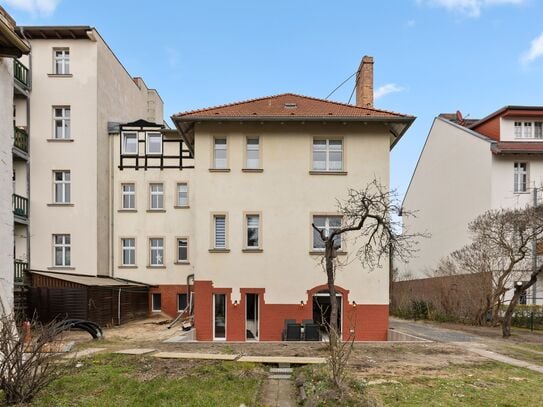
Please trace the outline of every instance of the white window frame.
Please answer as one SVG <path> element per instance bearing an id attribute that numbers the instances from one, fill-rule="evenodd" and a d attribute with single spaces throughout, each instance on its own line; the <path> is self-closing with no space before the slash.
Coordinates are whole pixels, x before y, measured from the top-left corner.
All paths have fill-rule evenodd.
<path id="1" fill-rule="evenodd" d="M 55 75 L 70 75 L 70 48 L 53 48 L 53 71 Z"/>
<path id="2" fill-rule="evenodd" d="M 71 186 L 71 171 L 67 170 L 53 170 L 53 202 L 56 204 L 70 204 L 72 195 Z M 61 200 L 57 200 L 57 188 L 60 189 Z M 61 174 L 62 178 L 61 180 L 57 180 L 57 174 Z"/>
<path id="3" fill-rule="evenodd" d="M 53 234 L 53 267 L 71 267 L 71 234 Z M 58 248 L 61 252 L 61 264 L 57 263 L 57 259 L 56 254 Z M 60 237 L 62 241 L 59 243 L 57 243 L 57 237 Z"/>
<path id="4" fill-rule="evenodd" d="M 528 192 L 528 185 L 529 181 L 528 176 L 528 170 L 529 164 L 526 162 L 514 162 L 514 193 L 517 194 L 524 193 Z M 524 168 L 521 167 L 524 166 Z"/>
<path id="5" fill-rule="evenodd" d="M 149 155 L 162 155 L 163 149 L 163 141 L 162 134 L 159 132 L 146 132 L 146 154 Z M 159 137 L 160 139 L 160 151 L 156 152 L 151 152 L 150 149 L 151 144 L 150 140 L 155 137 Z"/>
<path id="6" fill-rule="evenodd" d="M 336 219 L 340 219 L 340 227 L 342 223 L 342 215 L 328 215 L 314 214 L 311 219 L 312 223 L 315 224 L 316 218 L 325 218 L 325 224 L 322 228 L 325 232 L 325 236 L 329 236 L 330 232 L 335 229 L 340 228 L 338 227 L 330 227 L 330 221 L 332 218 Z M 316 247 L 315 240 L 316 236 L 316 232 L 311 224 L 311 230 L 312 242 L 311 246 L 313 251 L 323 251 L 326 249 L 323 247 Z M 343 250 L 343 240 L 340 234 L 339 238 L 339 247 L 336 248 L 336 250 L 341 251 Z M 320 226 L 315 225 L 320 229 Z"/>
<path id="7" fill-rule="evenodd" d="M 543 137 L 543 122 L 539 121 L 535 121 L 533 127 L 533 137 L 536 139 L 542 139 Z"/>
<path id="8" fill-rule="evenodd" d="M 176 240 L 177 246 L 176 244 L 177 253 L 176 255 L 177 259 L 177 263 L 189 263 L 189 239 L 186 237 L 178 237 Z M 184 242 L 184 247 L 186 252 L 186 256 L 183 260 L 180 255 L 181 253 L 180 249 L 182 248 L 181 243 Z"/>
<path id="9" fill-rule="evenodd" d="M 136 131 L 125 131 L 127 132 L 122 132 L 122 139 L 121 144 L 122 154 L 125 155 L 138 155 L 139 153 L 139 141 L 138 132 Z M 127 145 L 126 141 L 129 137 L 135 139 L 135 151 L 127 151 Z"/>
<path id="10" fill-rule="evenodd" d="M 225 135 L 224 137 L 213 137 L 213 169 L 228 169 L 228 139 Z M 225 154 L 225 158 L 221 159 L 217 158 L 217 152 L 224 150 Z M 217 160 L 224 160 L 224 165 L 219 165 Z M 218 140 L 224 140 L 224 143 L 218 144 L 217 143 Z"/>
<path id="11" fill-rule="evenodd" d="M 131 237 L 123 237 L 125 238 L 121 238 L 121 260 L 122 266 L 136 266 L 136 239 Z M 129 260 L 131 255 L 133 260 L 132 262 L 125 262 L 125 252 L 129 252 L 132 253 L 128 255 Z M 132 246 L 125 244 L 129 241 L 132 241 L 133 245 Z"/>
<path id="12" fill-rule="evenodd" d="M 71 139 L 71 106 L 53 106 L 53 139 L 58 140 L 67 140 Z M 60 125 L 61 130 L 60 135 L 57 135 L 57 122 L 60 122 L 61 126 Z M 59 116 L 57 116 L 57 110 L 60 110 L 61 112 Z"/>
<path id="13" fill-rule="evenodd" d="M 528 121 L 524 121 L 526 122 L 523 122 L 523 135 L 522 137 L 526 139 L 530 139 L 533 138 L 533 122 Z"/>
<path id="14" fill-rule="evenodd" d="M 246 139 L 245 163 L 245 169 L 261 169 L 261 154 L 260 141 L 260 137 L 256 136 L 248 136 Z M 250 152 L 256 152 L 258 156 L 256 159 L 252 159 L 255 161 L 254 164 L 250 158 L 249 159 Z M 256 140 L 256 143 L 250 143 L 251 140 Z"/>
<path id="15" fill-rule="evenodd" d="M 339 172 L 343 171 L 344 167 L 344 140 L 339 138 L 314 138 L 312 142 L 311 158 L 312 166 L 312 171 L 329 172 Z M 316 168 L 315 153 L 317 152 L 324 152 L 325 156 L 325 164 L 324 168 Z M 339 151 L 341 154 L 340 168 L 332 168 L 331 163 L 336 161 L 330 160 L 331 153 L 337 152 Z M 339 142 L 341 146 L 340 150 L 336 150 L 331 148 L 331 142 Z M 320 141 L 320 142 L 325 141 L 324 148 L 315 148 L 322 145 L 316 143 Z"/>
<path id="16" fill-rule="evenodd" d="M 151 308 L 152 312 L 161 312 L 162 310 L 162 308 L 161 293 L 151 293 Z M 160 298 L 160 309 L 156 309 L 155 306 L 155 302 L 154 300 L 155 296 L 159 296 L 157 297 Z"/>
<path id="17" fill-rule="evenodd" d="M 136 192 L 135 183 L 122 183 L 121 186 L 121 209 L 126 210 L 135 210 L 136 208 Z M 125 206 L 125 197 L 127 198 L 128 202 L 128 203 L 132 203 L 132 206 Z M 131 186 L 133 190 L 129 191 L 125 191 L 125 187 L 128 187 Z"/>
<path id="18" fill-rule="evenodd" d="M 515 138 L 522 138 L 523 134 L 523 129 L 522 122 L 520 121 L 515 121 L 514 124 L 514 134 Z"/>
<path id="19" fill-rule="evenodd" d="M 179 182 L 181 183 L 177 183 L 177 207 L 181 207 L 184 208 L 189 207 L 189 187 L 187 182 Z"/>
<path id="20" fill-rule="evenodd" d="M 162 183 L 153 183 L 149 184 L 149 208 L 151 211 L 154 210 L 164 210 L 164 184 Z M 157 205 L 161 201 L 162 205 L 160 206 L 153 206 L 154 205 L 153 198 L 157 196 Z M 162 188 L 159 190 L 154 191 L 153 188 L 157 186 L 159 186 Z"/>
<path id="21" fill-rule="evenodd" d="M 164 238 L 160 237 L 153 237 L 149 239 L 149 263 L 150 267 L 164 267 Z M 153 252 L 156 251 L 157 257 L 157 262 L 153 262 Z"/>
<path id="22" fill-rule="evenodd" d="M 220 250 L 226 250 L 228 247 L 228 221 L 227 216 L 228 215 L 219 213 L 217 214 L 213 214 L 213 249 Z M 220 218 L 224 219 L 224 245 L 218 245 L 217 242 L 217 219 L 218 219 Z"/>
<path id="23" fill-rule="evenodd" d="M 244 244 L 246 249 L 250 250 L 261 249 L 261 218 L 260 214 L 256 213 L 245 213 L 245 226 L 244 230 L 245 240 Z M 249 245 L 249 228 L 256 229 L 257 235 L 257 245 Z M 257 225 L 249 227 L 249 218 L 257 218 Z"/>

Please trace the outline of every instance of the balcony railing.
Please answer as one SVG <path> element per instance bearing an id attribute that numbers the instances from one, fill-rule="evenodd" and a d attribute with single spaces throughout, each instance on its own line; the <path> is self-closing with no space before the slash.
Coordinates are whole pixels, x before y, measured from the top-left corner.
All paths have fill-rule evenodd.
<path id="1" fill-rule="evenodd" d="M 23 283 L 24 281 L 24 272 L 28 270 L 28 263 L 19 260 L 15 260 L 14 263 L 14 282 L 17 283 Z"/>
<path id="2" fill-rule="evenodd" d="M 27 153 L 28 153 L 28 133 L 23 129 L 16 127 L 14 129 L 14 146 Z"/>
<path id="3" fill-rule="evenodd" d="M 12 198 L 13 214 L 21 218 L 27 219 L 28 217 L 28 198 L 26 198 L 16 194 L 13 194 Z"/>
<path id="4" fill-rule="evenodd" d="M 16 59 L 14 59 L 14 77 L 22 86 L 26 88 L 30 88 L 30 80 L 29 69 Z"/>

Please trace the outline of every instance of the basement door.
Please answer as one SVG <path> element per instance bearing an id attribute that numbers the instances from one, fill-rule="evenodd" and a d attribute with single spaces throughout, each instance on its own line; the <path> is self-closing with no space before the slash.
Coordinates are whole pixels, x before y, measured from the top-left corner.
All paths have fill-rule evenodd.
<path id="1" fill-rule="evenodd" d="M 259 338 L 259 294 L 251 294 L 247 293 L 245 298 L 246 310 L 246 340 L 253 340 L 257 341 Z"/>

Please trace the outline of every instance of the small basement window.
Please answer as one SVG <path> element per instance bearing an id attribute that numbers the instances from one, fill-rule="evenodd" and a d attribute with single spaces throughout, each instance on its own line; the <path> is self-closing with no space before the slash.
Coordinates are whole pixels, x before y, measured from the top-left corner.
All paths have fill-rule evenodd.
<path id="1" fill-rule="evenodd" d="M 155 312 L 160 312 L 161 310 L 161 294 L 159 293 L 153 293 L 152 296 L 152 311 Z"/>

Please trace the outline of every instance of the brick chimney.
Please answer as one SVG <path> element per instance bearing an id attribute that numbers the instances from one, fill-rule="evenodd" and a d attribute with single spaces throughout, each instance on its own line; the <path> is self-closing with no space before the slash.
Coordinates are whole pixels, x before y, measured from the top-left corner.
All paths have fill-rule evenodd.
<path id="1" fill-rule="evenodd" d="M 356 105 L 360 107 L 373 107 L 374 92 L 373 85 L 373 63 L 374 65 L 373 57 L 369 56 L 364 56 L 359 67 L 356 78 Z"/>

